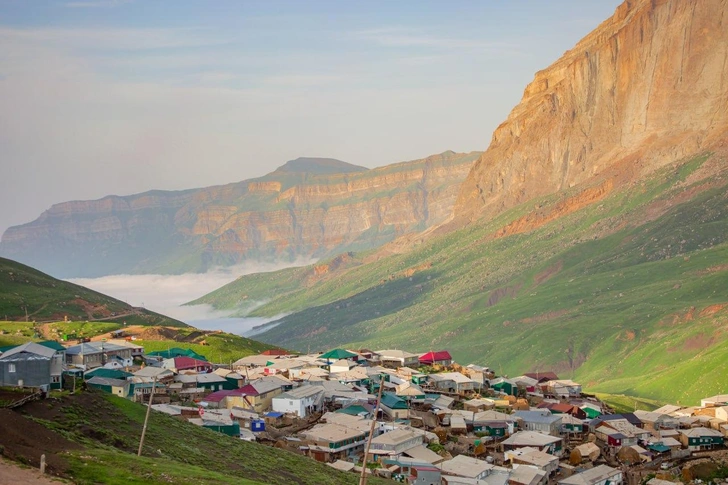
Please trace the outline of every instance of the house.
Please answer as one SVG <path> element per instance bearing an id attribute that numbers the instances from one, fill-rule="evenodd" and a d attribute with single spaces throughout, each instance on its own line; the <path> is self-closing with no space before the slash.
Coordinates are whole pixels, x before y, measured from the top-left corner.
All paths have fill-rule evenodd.
<path id="1" fill-rule="evenodd" d="M 504 451 L 508 451 L 520 448 L 529 447 L 535 448 L 543 452 L 557 456 L 561 456 L 563 449 L 563 441 L 560 437 L 552 436 L 537 432 L 531 431 L 520 431 L 515 433 L 501 443 Z"/>
<path id="2" fill-rule="evenodd" d="M 466 375 L 480 384 L 482 388 L 486 388 L 490 387 L 490 380 L 496 376 L 491 369 L 487 367 L 473 364 L 470 364 L 464 368 L 463 371 Z"/>
<path id="3" fill-rule="evenodd" d="M 261 413 L 272 408 L 272 399 L 276 396 L 282 393 L 287 386 L 286 382 L 275 376 L 268 376 L 252 381 L 239 390 L 246 396 L 246 400 L 252 405 L 255 412 Z"/>
<path id="4" fill-rule="evenodd" d="M 561 432 L 564 434 L 568 434 L 574 436 L 578 436 L 583 434 L 584 430 L 584 423 L 582 420 L 575 417 L 569 414 L 560 415 L 562 419 L 561 428 Z"/>
<path id="5" fill-rule="evenodd" d="M 218 375 L 226 380 L 226 383 L 223 388 L 227 390 L 237 389 L 241 387 L 245 384 L 245 377 L 239 373 L 231 370 L 222 368 L 219 368 L 213 371 L 213 373 Z"/>
<path id="6" fill-rule="evenodd" d="M 108 343 L 124 347 L 130 348 L 132 352 L 131 353 L 132 358 L 141 358 L 144 354 L 144 347 L 126 340 L 118 339 L 110 339 Z"/>
<path id="7" fill-rule="evenodd" d="M 483 460 L 466 456 L 461 454 L 450 460 L 444 461 L 438 465 L 443 475 L 465 477 L 463 478 L 482 479 L 489 475 L 495 466 Z"/>
<path id="8" fill-rule="evenodd" d="M 474 431 L 487 432 L 489 436 L 504 437 L 514 433 L 517 426 L 515 416 L 490 410 L 476 413 L 473 414 L 472 422 Z"/>
<path id="9" fill-rule="evenodd" d="M 421 462 L 432 464 L 437 464 L 442 462 L 445 459 L 439 455 L 428 448 L 423 444 L 406 449 L 402 453 L 402 455 Z"/>
<path id="10" fill-rule="evenodd" d="M 170 370 L 159 367 L 147 366 L 133 372 L 134 382 L 151 382 L 154 380 L 161 383 L 170 383 L 173 381 L 175 374 Z"/>
<path id="11" fill-rule="evenodd" d="M 84 380 L 88 380 L 94 377 L 101 377 L 124 380 L 128 380 L 129 378 L 134 377 L 132 373 L 127 372 L 117 369 L 110 369 L 102 367 L 98 367 L 94 369 L 86 372 L 83 375 Z"/>
<path id="12" fill-rule="evenodd" d="M 168 359 L 165 359 L 162 364 L 163 368 L 169 369 L 177 373 L 185 371 L 190 371 L 198 373 L 207 373 L 212 372 L 213 368 L 212 364 L 207 361 L 185 356 L 179 356 Z"/>
<path id="13" fill-rule="evenodd" d="M 318 386 L 304 385 L 273 397 L 272 402 L 272 411 L 293 414 L 301 418 L 309 416 L 312 412 L 316 412 L 321 409 L 323 401 L 323 389 Z"/>
<path id="14" fill-rule="evenodd" d="M 123 366 L 128 367 L 133 365 L 132 348 L 121 346 L 101 341 L 99 342 L 88 342 L 79 344 L 66 349 L 66 364 L 82 367 L 86 370 L 102 366 L 114 358 L 118 357 L 123 362 Z"/>
<path id="15" fill-rule="evenodd" d="M 431 374 L 429 375 L 429 379 L 433 386 L 437 389 L 448 392 L 461 393 L 466 393 L 475 391 L 480 389 L 480 384 L 473 380 L 458 372 L 445 372 L 447 373 Z"/>
<path id="16" fill-rule="evenodd" d="M 228 381 L 224 378 L 214 373 L 207 373 L 205 374 L 180 374 L 174 377 L 174 381 L 182 383 L 184 388 L 203 388 L 211 392 L 222 390 L 228 385 Z"/>
<path id="17" fill-rule="evenodd" d="M 536 407 L 541 409 L 545 408 L 549 410 L 553 414 L 558 414 L 569 415 L 579 419 L 583 420 L 587 418 L 586 412 L 580 408 L 571 404 L 559 402 L 557 403 L 543 402 Z"/>
<path id="18" fill-rule="evenodd" d="M 711 449 L 717 446 L 722 446 L 724 443 L 724 437 L 721 432 L 713 429 L 701 427 L 698 427 L 685 430 L 680 430 L 679 440 L 683 446 L 691 451 L 695 451 Z"/>
<path id="19" fill-rule="evenodd" d="M 64 355 L 63 351 L 33 342 L 28 342 L 5 351 L 0 356 L 0 384 L 5 386 L 34 387 L 46 386 L 50 389 L 60 389 Z"/>
<path id="20" fill-rule="evenodd" d="M 407 478 L 407 483 L 410 485 L 428 485 L 441 483 L 441 472 L 437 467 L 420 465 L 414 465 L 410 467 L 410 474 Z"/>
<path id="21" fill-rule="evenodd" d="M 308 446 L 307 450 L 309 455 L 319 462 L 330 462 L 340 459 L 346 459 L 348 456 L 361 453 L 363 451 L 369 432 L 347 427 L 339 424 L 329 423 L 324 424 L 319 424 L 308 430 L 301 432 L 300 435 L 308 442 Z"/>
<path id="22" fill-rule="evenodd" d="M 653 431 L 657 431 L 661 429 L 676 429 L 679 425 L 679 421 L 675 418 L 666 414 L 654 412 L 650 412 L 641 410 L 637 410 L 633 413 L 643 424 L 645 429 Z"/>
<path id="23" fill-rule="evenodd" d="M 380 407 L 383 412 L 393 420 L 402 419 L 409 419 L 409 407 L 406 400 L 394 394 L 385 392 L 382 395 L 380 403 Z"/>
<path id="24" fill-rule="evenodd" d="M 392 349 L 388 349 L 386 350 L 379 350 L 375 352 L 377 361 L 383 366 L 388 367 L 395 368 L 404 366 L 408 367 L 413 366 L 417 366 L 419 363 L 419 355 L 400 350 Z"/>
<path id="25" fill-rule="evenodd" d="M 613 420 L 603 421 L 599 423 L 594 431 L 597 438 L 605 442 L 610 446 L 627 446 L 636 445 L 641 440 L 647 440 L 651 438 L 651 433 L 647 430 L 635 426 L 625 419 L 615 419 Z"/>
<path id="26" fill-rule="evenodd" d="M 639 428 L 643 428 L 644 426 L 640 419 L 633 413 L 624 413 L 620 414 L 604 414 L 593 420 L 590 426 L 595 429 L 599 424 L 603 422 L 616 421 L 626 421 L 633 426 Z"/>
<path id="27" fill-rule="evenodd" d="M 548 410 L 541 410 L 537 411 L 517 411 L 512 414 L 522 420 L 523 429 L 527 431 L 535 431 L 546 434 L 557 436 L 561 435 L 562 420 L 561 416 L 551 414 Z"/>
<path id="28" fill-rule="evenodd" d="M 508 485 L 546 485 L 549 474 L 545 471 L 536 466 L 516 463 L 514 464 L 508 480 Z"/>
<path id="29" fill-rule="evenodd" d="M 401 455 L 404 451 L 423 444 L 424 436 L 409 429 L 399 428 L 388 432 L 383 433 L 375 437 L 371 441 L 370 452 L 377 460 L 384 456 L 396 456 Z"/>
<path id="30" fill-rule="evenodd" d="M 87 386 L 101 390 L 119 397 L 125 398 L 129 397 L 132 384 L 126 380 L 95 376 L 86 381 Z"/>
<path id="31" fill-rule="evenodd" d="M 490 381 L 490 387 L 495 390 L 504 394 L 516 396 L 518 392 L 518 387 L 515 381 L 505 378 L 501 377 Z"/>
<path id="32" fill-rule="evenodd" d="M 562 399 L 566 399 L 576 397 L 580 397 L 582 392 L 582 388 L 580 384 L 570 380 L 550 380 L 543 384 L 547 393 Z"/>
<path id="33" fill-rule="evenodd" d="M 575 474 L 571 476 L 558 481 L 558 485 L 622 485 L 624 481 L 623 475 L 621 470 L 610 467 L 606 465 L 600 465 L 580 473 Z"/>
<path id="34" fill-rule="evenodd" d="M 140 402 L 144 403 L 149 402 L 151 395 L 153 389 L 154 391 L 154 403 L 163 403 L 164 401 L 169 402 L 167 388 L 163 383 L 155 382 L 132 382 L 129 391 L 135 402 Z"/>
<path id="35" fill-rule="evenodd" d="M 554 372 L 548 371 L 543 372 L 537 372 L 525 373 L 524 376 L 534 379 L 539 383 L 544 383 L 550 381 L 554 381 L 559 380 L 558 376 Z"/>
<path id="36" fill-rule="evenodd" d="M 329 364 L 329 370 L 331 374 L 346 373 L 355 368 L 359 365 L 351 360 L 343 359 L 339 359 L 341 360 L 334 361 Z M 366 374 L 364 374 L 364 378 L 366 378 Z"/>
<path id="37" fill-rule="evenodd" d="M 548 475 L 556 472 L 559 467 L 559 458 L 553 455 L 541 451 L 535 448 L 529 447 L 525 447 L 505 452 L 504 457 L 505 461 L 509 461 L 513 464 L 518 464 L 534 466 L 542 470 L 546 471 Z"/>
<path id="38" fill-rule="evenodd" d="M 409 382 L 405 382 L 401 384 L 396 386 L 396 395 L 410 402 L 424 402 L 425 398 L 425 394 L 420 387 L 414 385 Z"/>
<path id="39" fill-rule="evenodd" d="M 476 412 L 493 409 L 495 405 L 494 400 L 486 398 L 476 398 L 463 402 L 463 408 L 466 410 Z"/>
<path id="40" fill-rule="evenodd" d="M 710 407 L 715 407 L 728 405 L 728 394 L 721 395 L 717 395 L 701 399 L 701 404 L 699 405 L 703 408 Z"/>
<path id="41" fill-rule="evenodd" d="M 463 435 L 467 434 L 467 426 L 464 416 L 454 414 L 450 416 L 450 430 L 451 434 L 456 435 Z"/>
<path id="42" fill-rule="evenodd" d="M 452 358 L 450 354 L 446 349 L 441 351 L 431 351 L 419 356 L 419 363 L 423 365 L 433 365 L 448 366 L 452 364 Z"/>

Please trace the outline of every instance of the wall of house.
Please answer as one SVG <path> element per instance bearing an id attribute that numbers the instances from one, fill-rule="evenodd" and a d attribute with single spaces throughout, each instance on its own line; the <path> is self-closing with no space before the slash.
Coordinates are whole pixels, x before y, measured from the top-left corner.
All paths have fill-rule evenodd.
<path id="1" fill-rule="evenodd" d="M 19 386 L 21 381 L 23 386 L 34 387 L 51 384 L 51 359 L 39 355 L 22 352 L 10 356 L 6 359 L 0 359 L 0 384 L 11 386 Z"/>

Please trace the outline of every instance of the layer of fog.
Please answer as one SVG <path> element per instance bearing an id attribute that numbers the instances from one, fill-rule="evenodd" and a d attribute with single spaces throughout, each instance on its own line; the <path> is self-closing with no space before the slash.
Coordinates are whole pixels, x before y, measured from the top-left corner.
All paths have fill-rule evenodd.
<path id="1" fill-rule="evenodd" d="M 281 318 L 286 315 L 278 315 L 271 318 L 249 317 L 231 317 L 232 311 L 219 311 L 207 304 L 190 306 L 181 305 L 194 300 L 246 274 L 274 271 L 288 267 L 312 264 L 315 260 L 298 260 L 292 263 L 247 263 L 227 268 L 216 268 L 206 273 L 188 273 L 180 275 L 163 275 L 157 274 L 135 275 L 113 275 L 96 278 L 79 278 L 67 280 L 116 298 L 136 307 L 143 307 L 179 320 L 198 328 L 208 330 L 222 330 L 226 332 L 247 336 L 260 333 L 262 329 L 252 330 L 256 327 Z M 266 301 L 249 302 L 246 310 L 251 311 Z"/>

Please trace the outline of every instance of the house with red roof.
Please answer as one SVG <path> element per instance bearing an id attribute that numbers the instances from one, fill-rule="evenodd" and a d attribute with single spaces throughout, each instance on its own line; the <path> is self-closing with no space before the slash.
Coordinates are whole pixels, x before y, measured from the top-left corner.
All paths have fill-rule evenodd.
<path id="1" fill-rule="evenodd" d="M 434 351 L 428 352 L 424 354 L 419 357 L 419 363 L 423 365 L 437 365 L 448 366 L 452 364 L 452 358 L 450 353 L 446 349 L 441 351 Z"/>
<path id="2" fill-rule="evenodd" d="M 272 409 L 272 399 L 283 392 L 290 387 L 289 383 L 275 376 L 267 376 L 253 381 L 239 389 L 246 397 L 246 400 L 251 404 L 255 411 L 260 413 Z"/>

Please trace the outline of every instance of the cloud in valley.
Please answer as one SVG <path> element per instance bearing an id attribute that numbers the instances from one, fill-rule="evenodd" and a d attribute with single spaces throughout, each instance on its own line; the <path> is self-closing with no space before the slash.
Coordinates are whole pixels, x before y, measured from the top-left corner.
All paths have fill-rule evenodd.
<path id="1" fill-rule="evenodd" d="M 315 260 L 299 260 L 292 264 L 270 264 L 254 263 L 244 264 L 229 268 L 218 268 L 205 273 L 190 273 L 179 275 L 114 275 L 97 278 L 79 278 L 68 280 L 124 301 L 133 306 L 141 306 L 177 319 L 199 328 L 214 330 L 218 329 L 241 335 L 254 327 L 280 318 L 285 315 L 279 315 L 272 318 L 228 318 L 232 312 L 216 310 L 208 305 L 182 306 L 183 304 L 198 298 L 246 274 L 273 271 L 292 266 L 301 266 L 312 264 Z M 266 302 L 255 302 L 251 304 L 251 309 Z"/>

